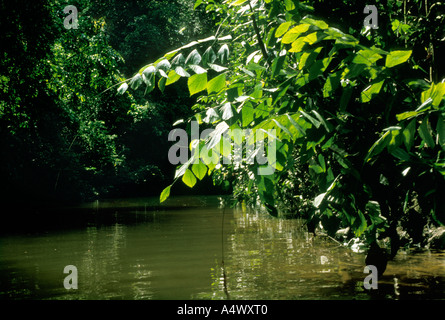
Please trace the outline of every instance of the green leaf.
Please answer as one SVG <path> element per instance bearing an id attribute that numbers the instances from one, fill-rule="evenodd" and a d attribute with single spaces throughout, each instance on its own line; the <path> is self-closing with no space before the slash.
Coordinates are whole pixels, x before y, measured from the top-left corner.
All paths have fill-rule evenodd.
<path id="1" fill-rule="evenodd" d="M 389 68 L 391 68 L 402 63 L 406 61 L 410 58 L 412 51 L 410 50 L 402 50 L 398 51 L 393 51 L 388 54 L 386 58 L 385 66 Z"/>
<path id="2" fill-rule="evenodd" d="M 184 174 L 182 178 L 182 180 L 187 186 L 191 188 L 196 184 L 197 180 L 192 172 L 188 169 L 187 169 Z"/>
<path id="3" fill-rule="evenodd" d="M 192 170 L 196 177 L 200 180 L 201 180 L 205 177 L 207 170 L 207 168 L 205 164 L 200 161 L 199 163 L 195 164 L 192 166 Z"/>
<path id="4" fill-rule="evenodd" d="M 217 55 L 219 59 L 222 63 L 223 64 L 227 63 L 229 56 L 229 48 L 227 44 L 223 44 L 219 50 L 218 49 Z"/>
<path id="5" fill-rule="evenodd" d="M 275 58 L 272 65 L 272 77 L 276 77 L 282 69 L 286 57 L 287 56 L 283 55 Z"/>
<path id="6" fill-rule="evenodd" d="M 310 23 L 310 24 L 315 26 L 321 29 L 328 29 L 328 27 L 329 27 L 327 23 L 321 20 L 315 20 L 311 18 L 305 18 L 301 21 L 303 22 Z"/>
<path id="7" fill-rule="evenodd" d="M 400 148 L 395 148 L 391 153 L 393 156 L 399 159 L 404 161 L 408 161 L 410 160 L 410 156 L 407 152 Z"/>
<path id="8" fill-rule="evenodd" d="M 237 0 L 233 2 L 229 4 L 231 5 L 229 6 L 239 6 L 245 3 L 247 0 Z"/>
<path id="9" fill-rule="evenodd" d="M 207 87 L 207 73 L 202 73 L 204 74 L 196 74 L 192 76 L 188 79 L 188 86 L 190 93 L 191 96 L 197 93 L 206 89 Z"/>
<path id="10" fill-rule="evenodd" d="M 445 150 L 445 120 L 443 116 L 441 114 L 438 119 L 437 128 L 438 140 L 441 147 Z"/>
<path id="11" fill-rule="evenodd" d="M 178 66 L 175 68 L 175 72 L 182 77 L 186 77 L 189 78 L 190 76 L 191 75 L 180 66 Z"/>
<path id="12" fill-rule="evenodd" d="M 429 129 L 428 122 L 428 118 L 424 118 L 418 130 L 418 131 L 420 135 L 423 140 L 430 148 L 434 148 L 435 144 L 434 140 Z"/>
<path id="13" fill-rule="evenodd" d="M 156 70 L 163 70 L 164 72 L 168 72 L 170 70 L 171 66 L 170 62 L 166 59 L 162 60 L 156 65 Z"/>
<path id="14" fill-rule="evenodd" d="M 158 81 L 158 86 L 162 93 L 163 92 L 164 92 L 166 84 L 167 78 L 163 77 Z"/>
<path id="15" fill-rule="evenodd" d="M 202 60 L 202 58 L 198 51 L 195 48 L 188 56 L 185 61 L 185 65 L 199 65 L 199 64 Z"/>
<path id="16" fill-rule="evenodd" d="M 128 87 L 129 87 L 127 83 L 123 83 L 117 90 L 118 93 L 122 95 L 123 94 L 127 91 Z"/>
<path id="17" fill-rule="evenodd" d="M 207 65 L 212 69 L 217 72 L 221 72 L 226 70 L 229 68 L 224 67 L 214 64 L 208 63 Z"/>
<path id="18" fill-rule="evenodd" d="M 402 133 L 404 138 L 404 143 L 407 150 L 410 151 L 414 143 L 415 134 L 416 128 L 416 121 L 414 118 L 403 131 Z"/>
<path id="19" fill-rule="evenodd" d="M 197 7 L 203 3 L 203 0 L 197 0 L 194 5 L 194 9 L 198 8 Z"/>
<path id="20" fill-rule="evenodd" d="M 369 49 L 363 49 L 365 50 L 360 50 L 355 57 L 352 62 L 356 64 L 364 64 L 370 66 L 377 61 L 382 58 L 382 56 L 374 51 Z"/>
<path id="21" fill-rule="evenodd" d="M 309 168 L 313 170 L 316 174 L 320 174 L 324 172 L 322 167 L 318 165 L 309 165 Z"/>
<path id="22" fill-rule="evenodd" d="M 384 81 L 385 80 L 381 80 L 381 81 L 374 83 L 370 85 L 361 92 L 361 99 L 362 103 L 365 103 L 370 101 L 374 96 L 378 95 L 383 85 Z"/>
<path id="23" fill-rule="evenodd" d="M 194 64 L 190 65 L 189 64 L 189 68 L 193 70 L 196 74 L 202 74 L 207 73 L 207 70 L 198 65 L 192 65 Z"/>
<path id="24" fill-rule="evenodd" d="M 175 67 L 178 66 L 183 66 L 185 62 L 185 59 L 182 53 L 178 54 L 171 62 L 171 65 Z"/>
<path id="25" fill-rule="evenodd" d="M 323 97 L 326 98 L 332 95 L 333 93 L 338 87 L 340 83 L 340 76 L 338 73 L 334 73 L 329 75 L 323 88 Z"/>
<path id="26" fill-rule="evenodd" d="M 154 79 L 156 71 L 157 71 L 155 67 L 154 66 L 150 66 L 146 68 L 145 68 L 142 73 L 142 78 L 146 85 L 148 86 L 152 86 L 154 83 Z"/>
<path id="27" fill-rule="evenodd" d="M 293 28 L 288 31 L 284 36 L 281 41 L 282 43 L 287 44 L 294 42 L 301 34 L 309 30 L 309 29 L 311 25 L 309 24 L 300 24 Z"/>
<path id="28" fill-rule="evenodd" d="M 326 120 L 315 110 L 310 111 L 312 112 L 323 125 L 325 128 L 327 132 L 330 132 L 331 131 L 331 127 L 327 121 L 326 123 Z"/>
<path id="29" fill-rule="evenodd" d="M 203 61 L 203 63 L 208 65 L 209 63 L 212 64 L 214 63 L 217 58 L 216 54 L 213 49 L 212 47 L 209 47 L 204 53 L 202 57 Z"/>
<path id="30" fill-rule="evenodd" d="M 222 89 L 226 87 L 226 74 L 222 74 L 214 78 L 208 82 L 207 86 L 207 90 L 208 94 L 211 94 L 213 92 L 218 92 L 222 90 Z"/>
<path id="31" fill-rule="evenodd" d="M 301 110 L 300 109 L 300 113 L 307 119 L 317 128 L 319 128 L 321 124 L 320 122 L 308 114 Z"/>
<path id="32" fill-rule="evenodd" d="M 242 109 L 241 113 L 242 117 L 242 126 L 245 128 L 249 126 L 250 124 L 254 119 L 254 110 L 251 106 L 250 104 L 245 104 Z"/>
<path id="33" fill-rule="evenodd" d="M 181 78 L 181 76 L 177 74 L 174 70 L 171 70 L 168 75 L 168 78 L 165 85 L 167 86 L 176 82 Z"/>
<path id="34" fill-rule="evenodd" d="M 326 172 L 326 164 L 325 159 L 322 154 L 319 154 L 318 157 L 319 162 L 321 167 L 323 170 L 323 172 Z"/>
<path id="35" fill-rule="evenodd" d="M 319 194 L 314 200 L 313 204 L 317 209 L 320 206 L 324 199 L 326 195 L 326 193 L 321 193 L 323 194 Z"/>
<path id="36" fill-rule="evenodd" d="M 232 106 L 230 102 L 226 102 L 221 108 L 222 113 L 222 118 L 223 120 L 227 120 L 233 117 L 233 115 L 234 115 L 232 110 Z"/>
<path id="37" fill-rule="evenodd" d="M 384 149 L 389 143 L 391 139 L 391 130 L 389 130 L 381 137 L 375 142 L 368 152 L 368 153 L 365 159 L 365 162 L 369 162 L 373 156 L 374 156 L 378 154 L 384 150 Z"/>
<path id="38" fill-rule="evenodd" d="M 322 47 L 318 47 L 318 48 L 303 53 L 299 61 L 298 65 L 298 69 L 301 70 L 305 67 L 309 68 L 313 63 L 314 62 L 321 51 L 322 49 Z"/>
<path id="39" fill-rule="evenodd" d="M 129 84 L 133 90 L 137 90 L 137 89 L 143 81 L 142 82 L 142 77 L 138 72 L 131 80 Z"/>
<path id="40" fill-rule="evenodd" d="M 291 0 L 284 0 L 286 8 L 287 11 L 291 11 L 295 9 L 295 5 L 293 1 Z"/>
<path id="41" fill-rule="evenodd" d="M 167 200 L 170 195 L 170 190 L 172 186 L 171 185 L 167 187 L 162 191 L 162 192 L 160 196 L 160 203 L 161 203 Z"/>
<path id="42" fill-rule="evenodd" d="M 278 38 L 285 34 L 288 30 L 289 28 L 293 23 L 292 21 L 288 21 L 283 23 L 277 28 L 277 29 L 275 33 L 275 37 Z"/>

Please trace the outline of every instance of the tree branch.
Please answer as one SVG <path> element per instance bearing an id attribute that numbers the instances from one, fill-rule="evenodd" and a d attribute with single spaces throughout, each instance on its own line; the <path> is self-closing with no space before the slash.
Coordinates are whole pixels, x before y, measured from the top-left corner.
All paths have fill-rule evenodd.
<path id="1" fill-rule="evenodd" d="M 263 41 L 260 35 L 259 29 L 256 21 L 254 12 L 251 4 L 249 0 L 249 6 L 252 13 L 252 20 L 254 29 L 258 39 L 258 43 L 260 47 L 262 53 L 265 59 L 268 60 L 269 57 L 265 46 Z"/>

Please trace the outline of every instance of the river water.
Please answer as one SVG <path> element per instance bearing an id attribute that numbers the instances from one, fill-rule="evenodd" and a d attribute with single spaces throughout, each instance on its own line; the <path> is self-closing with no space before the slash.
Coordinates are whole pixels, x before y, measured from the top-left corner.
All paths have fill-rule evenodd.
<path id="1" fill-rule="evenodd" d="M 379 281 L 378 290 L 368 291 L 362 285 L 367 274 L 363 273 L 365 255 L 340 246 L 329 238 L 312 236 L 306 232 L 301 221 L 277 219 L 263 213 L 221 206 L 217 197 L 176 197 L 168 200 L 165 206 L 156 206 L 156 199 L 115 200 L 96 202 L 73 208 L 58 209 L 56 213 L 63 218 L 63 225 L 42 225 L 24 229 L 20 232 L 4 232 L 0 237 L 0 300 L 21 299 L 124 299 L 128 300 L 151 299 L 163 300 L 194 299 L 404 299 L 445 299 L 445 251 L 399 252 Z M 78 274 L 77 289 L 66 289 L 64 268 L 69 265 L 75 266 Z"/>

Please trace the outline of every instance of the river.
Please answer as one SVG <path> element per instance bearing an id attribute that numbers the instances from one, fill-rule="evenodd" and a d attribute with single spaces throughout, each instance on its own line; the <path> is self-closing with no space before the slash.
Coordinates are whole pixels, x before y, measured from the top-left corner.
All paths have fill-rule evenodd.
<path id="1" fill-rule="evenodd" d="M 400 251 L 379 280 L 378 290 L 368 291 L 362 285 L 367 274 L 363 273 L 365 255 L 340 246 L 329 238 L 314 236 L 306 232 L 301 221 L 277 219 L 260 212 L 248 211 L 237 208 L 223 208 L 217 197 L 177 197 L 169 199 L 164 206 L 156 205 L 156 199 L 132 199 L 99 201 L 72 208 L 58 209 L 56 213 L 63 218 L 63 225 L 41 225 L 13 232 L 4 232 L 0 237 L 0 300 L 34 299 L 39 300 L 87 300 L 122 299 L 129 300 L 152 299 L 158 300 L 233 299 L 239 300 L 287 299 L 445 299 L 445 252 L 424 250 L 419 252 Z M 69 265 L 77 267 L 77 289 L 66 289 L 64 268 Z"/>

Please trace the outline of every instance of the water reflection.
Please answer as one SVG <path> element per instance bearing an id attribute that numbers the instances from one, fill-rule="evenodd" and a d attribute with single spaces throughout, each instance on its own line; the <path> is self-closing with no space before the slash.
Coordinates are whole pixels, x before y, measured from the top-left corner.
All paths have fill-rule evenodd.
<path id="1" fill-rule="evenodd" d="M 50 231 L 31 234 L 0 236 L 0 299 L 225 299 L 229 297 L 233 299 L 359 299 L 380 298 L 399 299 L 414 297 L 441 299 L 445 298 L 445 253 L 428 251 L 420 253 L 402 252 L 389 265 L 379 284 L 379 291 L 371 294 L 363 288 L 364 255 L 344 248 L 327 238 L 312 236 L 304 231 L 301 221 L 274 219 L 266 214 L 219 207 L 215 201 L 204 198 L 172 199 L 168 207 L 152 209 L 146 199 L 108 203 L 94 203 L 81 210 L 87 210 L 90 218 L 85 226 L 70 230 Z M 78 290 L 66 290 L 63 286 L 65 265 L 75 265 L 79 271 Z"/>
<path id="2" fill-rule="evenodd" d="M 234 226 L 231 230 L 225 255 L 225 270 L 227 277 L 227 284 L 222 276 L 222 266 L 218 265 L 212 269 L 214 282 L 212 294 L 201 298 L 226 299 L 223 288 L 226 284 L 231 299 L 375 299 L 428 298 L 441 299 L 445 298 L 445 261 L 443 252 L 429 252 L 413 254 L 408 252 L 402 252 L 390 263 L 386 272 L 379 282 L 379 290 L 371 292 L 363 288 L 363 281 L 367 274 L 363 274 L 364 264 L 364 255 L 347 249 L 338 245 L 329 238 L 315 237 L 304 231 L 301 221 L 275 219 L 263 214 L 238 210 L 234 214 Z"/>

